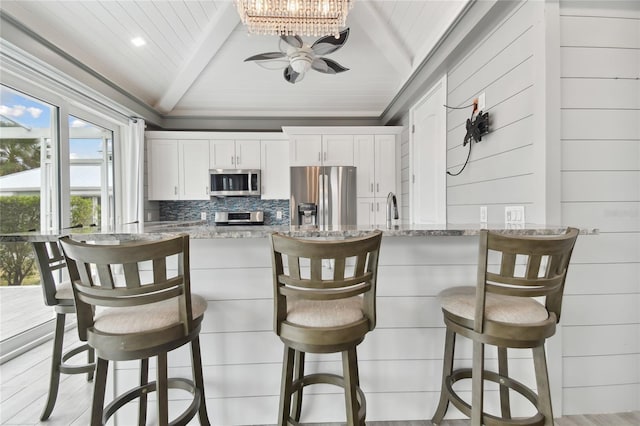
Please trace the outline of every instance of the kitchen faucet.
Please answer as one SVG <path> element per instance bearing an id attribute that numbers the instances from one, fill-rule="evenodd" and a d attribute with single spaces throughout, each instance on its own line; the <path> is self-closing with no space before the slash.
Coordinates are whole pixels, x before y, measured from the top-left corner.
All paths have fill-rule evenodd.
<path id="1" fill-rule="evenodd" d="M 393 192 L 389 192 L 387 197 L 386 208 L 386 223 L 387 229 L 391 229 L 392 223 L 392 219 L 399 219 L 397 204 L 396 196 Z"/>

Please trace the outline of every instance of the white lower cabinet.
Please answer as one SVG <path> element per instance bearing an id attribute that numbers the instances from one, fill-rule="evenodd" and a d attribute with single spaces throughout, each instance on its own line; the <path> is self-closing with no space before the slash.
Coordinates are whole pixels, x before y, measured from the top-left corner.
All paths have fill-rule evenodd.
<path id="1" fill-rule="evenodd" d="M 261 143 L 261 162 L 262 166 L 261 175 L 261 199 L 289 199 L 290 195 L 289 148 L 289 144 L 287 140 L 263 140 Z"/>
<path id="2" fill-rule="evenodd" d="M 149 200 L 200 200 L 209 199 L 208 167 L 209 161 L 209 140 L 204 140 L 147 139 L 148 151 Z"/>

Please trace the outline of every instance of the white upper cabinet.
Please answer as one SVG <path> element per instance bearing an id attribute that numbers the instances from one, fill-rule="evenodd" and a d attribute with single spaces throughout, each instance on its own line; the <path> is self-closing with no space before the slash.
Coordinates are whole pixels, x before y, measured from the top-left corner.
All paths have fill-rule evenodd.
<path id="1" fill-rule="evenodd" d="M 147 139 L 148 151 L 149 200 L 202 200 L 209 199 L 208 165 L 209 161 L 209 140 Z"/>
<path id="2" fill-rule="evenodd" d="M 178 200 L 179 171 L 178 170 L 178 144 L 177 140 L 163 140 L 147 139 L 148 176 L 149 178 L 148 187 L 148 196 L 149 200 Z"/>
<path id="3" fill-rule="evenodd" d="M 210 199 L 209 188 L 210 183 L 209 178 L 208 166 L 209 162 L 209 140 L 180 140 L 178 144 L 179 148 L 179 158 L 178 162 L 179 168 L 179 199 L 184 200 L 205 200 Z"/>
<path id="4" fill-rule="evenodd" d="M 355 164 L 357 168 L 358 197 L 386 197 L 390 191 L 396 193 L 396 135 L 382 134 L 384 135 L 357 135 L 354 137 L 355 143 Z"/>
<path id="5" fill-rule="evenodd" d="M 261 166 L 260 161 L 260 140 L 215 139 L 210 141 L 210 151 L 209 168 L 214 169 L 260 169 Z"/>
<path id="6" fill-rule="evenodd" d="M 332 134 L 325 135 L 321 134 L 303 134 L 301 135 L 291 135 L 290 140 L 290 158 L 291 166 L 318 166 L 322 165 L 335 166 L 354 166 L 353 136 Z"/>
<path id="7" fill-rule="evenodd" d="M 261 158 L 262 169 L 261 174 L 261 199 L 289 199 L 290 195 L 289 149 L 289 145 L 287 140 L 263 140 L 261 143 L 261 149 L 262 153 Z"/>

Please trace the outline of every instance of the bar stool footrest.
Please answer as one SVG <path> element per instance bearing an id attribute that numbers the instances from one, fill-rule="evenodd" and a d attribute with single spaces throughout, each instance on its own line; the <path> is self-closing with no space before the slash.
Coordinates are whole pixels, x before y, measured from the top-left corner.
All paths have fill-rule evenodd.
<path id="1" fill-rule="evenodd" d="M 201 390 L 197 388 L 192 380 L 181 378 L 168 378 L 167 383 L 168 389 L 180 389 L 189 392 L 193 395 L 193 399 L 190 405 L 177 417 L 168 424 L 172 426 L 182 426 L 187 424 L 195 415 L 199 410 L 201 402 Z M 157 387 L 156 380 L 134 388 L 120 395 L 104 408 L 103 414 L 102 423 L 106 424 L 108 420 L 116 411 L 129 402 L 133 400 L 147 395 L 148 393 L 156 391 Z"/>
<path id="2" fill-rule="evenodd" d="M 303 387 L 316 384 L 329 384 L 345 388 L 344 379 L 343 377 L 335 374 L 321 373 L 306 375 L 292 382 L 291 395 L 292 395 L 296 392 L 302 390 Z M 365 425 L 364 421 L 366 416 L 366 399 L 364 394 L 360 387 L 356 385 L 356 396 L 359 404 L 358 417 L 359 424 Z M 291 417 L 290 416 L 288 424 L 293 426 L 297 426 L 300 424 Z"/>
<path id="3" fill-rule="evenodd" d="M 61 362 L 59 366 L 59 372 L 66 374 L 74 374 L 91 373 L 90 381 L 93 375 L 92 373 L 95 371 L 95 362 L 91 363 L 74 365 L 75 364 L 66 364 L 66 361 L 81 353 L 91 350 L 90 346 L 88 344 L 84 344 L 67 351 L 62 354 Z"/>
<path id="4" fill-rule="evenodd" d="M 472 407 L 459 396 L 453 388 L 453 384 L 460 380 L 472 378 L 472 369 L 466 368 L 454 370 L 451 375 L 445 379 L 450 402 L 459 410 L 468 417 L 471 417 Z M 538 405 L 538 399 L 536 394 L 528 387 L 522 383 L 509 377 L 501 376 L 495 372 L 484 370 L 483 375 L 484 380 L 490 381 L 513 390 L 517 392 L 532 403 L 537 409 Z M 482 424 L 489 426 L 504 426 L 508 425 L 519 426 L 543 426 L 545 422 L 544 415 L 538 411 L 534 416 L 526 418 L 507 419 L 491 415 L 487 413 L 483 412 L 482 417 Z"/>

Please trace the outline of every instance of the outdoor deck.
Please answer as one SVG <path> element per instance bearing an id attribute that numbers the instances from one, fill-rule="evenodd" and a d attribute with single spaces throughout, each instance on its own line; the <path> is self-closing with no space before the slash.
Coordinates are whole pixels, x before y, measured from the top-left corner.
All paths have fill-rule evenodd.
<path id="1" fill-rule="evenodd" d="M 39 285 L 31 285 L 27 286 L 4 286 L 0 287 L 0 342 L 29 330 L 36 326 L 54 318 L 54 314 L 53 309 L 44 305 L 42 293 L 41 289 Z"/>

